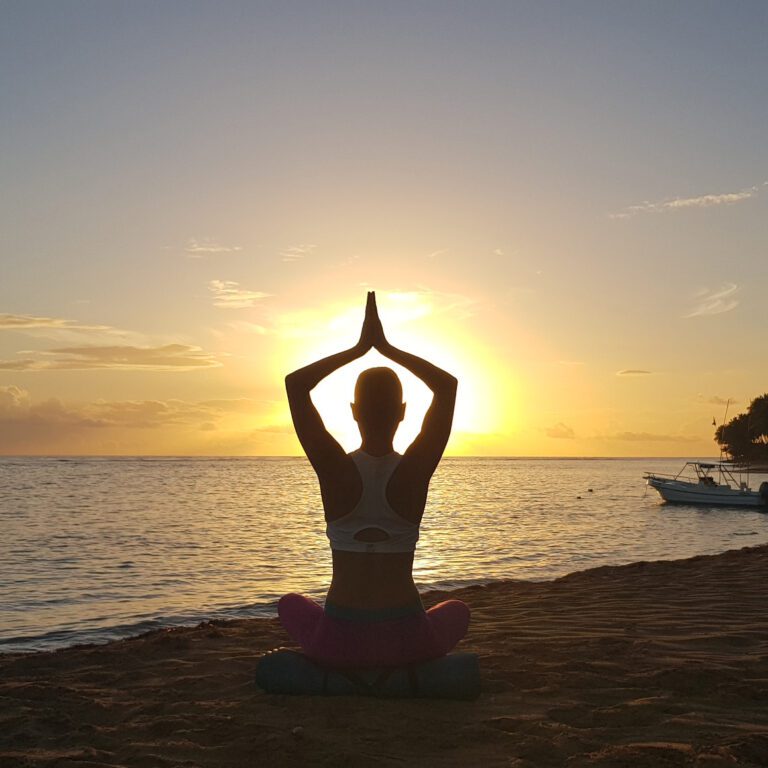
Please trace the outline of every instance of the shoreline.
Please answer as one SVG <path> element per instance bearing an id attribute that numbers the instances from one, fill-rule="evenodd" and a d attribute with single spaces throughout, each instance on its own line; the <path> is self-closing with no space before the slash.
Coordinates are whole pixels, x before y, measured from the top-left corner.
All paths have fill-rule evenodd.
<path id="1" fill-rule="evenodd" d="M 522 579 L 489 577 L 485 579 L 452 580 L 447 580 L 445 585 L 417 587 L 426 607 L 440 601 L 430 599 L 430 595 L 439 595 L 441 600 L 456 596 L 461 597 L 459 593 L 475 588 L 483 588 L 494 585 L 507 585 L 511 586 L 551 584 L 561 580 L 602 570 L 663 563 L 687 562 L 702 557 L 713 557 L 743 550 L 768 548 L 768 542 L 726 550 L 716 553 L 702 554 L 679 558 L 630 561 L 626 563 L 599 565 L 572 571 L 562 575 L 549 578 L 536 578 Z M 226 613 L 228 609 L 216 609 L 189 621 L 183 619 L 181 623 L 173 623 L 173 617 L 167 617 L 168 624 L 136 631 L 135 633 L 100 641 L 76 641 L 71 644 L 52 648 L 25 650 L 3 651 L 0 640 L 0 661 L 14 655 L 24 655 L 61 652 L 76 648 L 103 647 L 107 645 L 146 637 L 154 634 L 172 631 L 193 630 L 208 626 L 221 626 L 239 622 L 277 620 L 277 600 L 257 606 L 244 606 L 243 610 L 265 611 L 265 615 L 235 616 L 218 616 L 217 613 Z M 142 623 L 163 622 L 162 618 L 140 622 L 137 627 Z M 108 627 L 102 630 L 96 629 L 91 631 L 108 633 L 113 629 Z M 33 640 L 45 635 L 20 638 Z M 319 602 L 323 602 L 322 597 L 315 597 Z M 52 630 L 51 635 L 59 631 Z"/>
<path id="2" fill-rule="evenodd" d="M 277 620 L 277 600 L 257 606 L 244 606 L 242 610 L 264 611 L 264 614 L 236 616 L 215 615 L 227 613 L 227 609 L 217 609 L 197 618 L 181 619 L 179 624 L 169 617 L 147 620 L 136 625 L 138 631 L 110 639 L 75 641 L 70 644 L 49 648 L 3 651 L 3 643 L 11 645 L 10 639 L 0 640 L 0 661 L 11 656 L 61 652 L 76 648 L 103 647 L 107 645 L 146 637 L 152 634 L 183 630 L 193 630 L 208 626 L 224 626 L 230 623 L 271 620 Z M 471 579 L 463 580 L 446 580 L 446 584 L 426 587 L 417 586 L 425 606 L 456 596 L 461 597 L 458 593 L 475 588 L 483 588 L 493 585 L 534 585 L 549 584 L 583 574 L 601 570 L 659 563 L 684 562 L 701 557 L 712 557 L 745 549 L 768 548 L 767 543 L 726 550 L 717 553 L 694 555 L 683 558 L 632 561 L 624 563 L 593 566 L 572 571 L 557 577 L 524 579 L 504 578 Z M 146 629 L 138 629 L 141 623 L 162 623 L 164 620 L 167 624 Z M 45 635 L 24 637 L 17 640 L 35 640 L 51 634 L 57 634 L 60 630 L 53 630 Z M 95 629 L 91 632 L 109 634 L 114 628 Z M 439 595 L 439 600 L 431 600 L 430 595 Z M 315 595 L 316 600 L 322 604 L 323 598 Z"/>
<path id="3" fill-rule="evenodd" d="M 424 595 L 427 606 L 449 596 L 465 600 L 473 611 L 469 633 L 456 650 L 479 654 L 484 690 L 477 702 L 269 696 L 255 688 L 252 675 L 260 655 L 274 647 L 290 645 L 276 618 L 216 620 L 191 627 L 154 630 L 125 640 L 39 652 L 0 654 L 0 763 L 8 768 L 67 764 L 97 766 L 222 766 L 254 764 L 287 766 L 425 764 L 539 767 L 552 766 L 756 766 L 768 764 L 768 544 L 678 560 L 660 560 L 580 570 L 547 582 L 503 581 Z"/>

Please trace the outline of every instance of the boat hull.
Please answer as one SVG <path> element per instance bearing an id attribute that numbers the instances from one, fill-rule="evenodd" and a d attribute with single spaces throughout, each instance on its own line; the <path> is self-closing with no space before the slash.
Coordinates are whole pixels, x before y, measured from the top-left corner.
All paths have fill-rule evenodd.
<path id="1" fill-rule="evenodd" d="M 656 490 L 665 501 L 673 503 L 749 507 L 765 507 L 765 502 L 758 492 L 752 491 L 744 491 L 723 486 L 704 487 L 702 484 L 666 479 L 657 478 L 650 476 L 647 483 Z"/>

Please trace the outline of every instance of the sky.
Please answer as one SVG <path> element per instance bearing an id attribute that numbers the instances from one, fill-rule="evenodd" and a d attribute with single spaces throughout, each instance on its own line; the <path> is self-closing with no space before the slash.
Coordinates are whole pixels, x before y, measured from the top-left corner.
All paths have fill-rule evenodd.
<path id="1" fill-rule="evenodd" d="M 299 455 L 282 383 L 289 371 L 357 342 L 367 290 L 376 290 L 385 331 L 392 343 L 442 365 L 460 379 L 450 454 L 506 456 L 716 456 L 712 426 L 768 390 L 764 304 L 768 289 L 768 4 L 761 2 L 316 2 L 1 1 L 0 18 L 0 454 Z M 349 407 L 356 373 L 382 360 L 373 353 L 324 381 L 313 394 L 327 425 L 349 451 L 358 445 Z M 430 396 L 425 387 L 401 369 L 408 406 L 395 446 L 401 451 L 418 431 Z"/>

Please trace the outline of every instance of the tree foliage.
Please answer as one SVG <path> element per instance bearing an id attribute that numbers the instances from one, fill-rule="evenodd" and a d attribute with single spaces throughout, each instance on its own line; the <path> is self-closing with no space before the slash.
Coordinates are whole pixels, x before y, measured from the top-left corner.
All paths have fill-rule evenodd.
<path id="1" fill-rule="evenodd" d="M 754 399 L 750 404 L 746 413 L 741 413 L 726 423 L 717 428 L 714 438 L 719 445 L 734 461 L 764 464 L 768 463 L 768 393 Z"/>

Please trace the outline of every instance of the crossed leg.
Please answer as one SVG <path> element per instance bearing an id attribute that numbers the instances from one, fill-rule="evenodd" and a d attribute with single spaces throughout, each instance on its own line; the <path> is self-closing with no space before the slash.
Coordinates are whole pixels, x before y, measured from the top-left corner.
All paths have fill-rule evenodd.
<path id="1" fill-rule="evenodd" d="M 323 608 L 311 599 L 297 593 L 290 593 L 281 597 L 278 603 L 278 613 L 280 621 L 290 637 L 304 648 L 309 647 L 324 614 Z"/>
<path id="2" fill-rule="evenodd" d="M 299 594 L 286 594 L 278 602 L 279 619 L 288 634 L 311 657 L 330 662 L 366 665 L 408 663 L 440 657 L 449 653 L 466 634 L 470 618 L 469 608 L 460 600 L 447 600 L 416 616 L 398 620 L 366 623 L 340 622 L 326 616 L 323 608 L 311 599 Z"/>
<path id="3" fill-rule="evenodd" d="M 435 638 L 441 654 L 448 654 L 466 634 L 470 619 L 470 611 L 467 605 L 459 600 L 451 599 L 440 603 L 427 610 L 427 617 L 433 629 Z"/>

